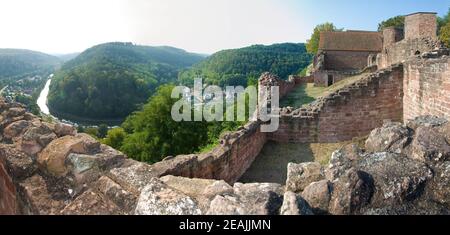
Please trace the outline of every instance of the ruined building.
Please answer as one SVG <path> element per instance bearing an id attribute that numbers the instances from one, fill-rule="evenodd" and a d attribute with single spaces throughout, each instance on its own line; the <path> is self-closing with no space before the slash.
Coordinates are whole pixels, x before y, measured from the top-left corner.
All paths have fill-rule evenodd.
<path id="1" fill-rule="evenodd" d="M 358 31 L 348 31 L 344 32 L 324 32 L 320 33 L 319 50 L 318 54 L 315 58 L 315 73 L 314 71 L 315 83 L 318 86 L 330 86 L 349 76 L 359 73 L 368 67 L 368 57 L 381 52 L 383 43 L 382 34 L 378 32 Z"/>
<path id="2" fill-rule="evenodd" d="M 260 132 L 261 121 L 250 122 L 235 132 L 227 134 L 216 148 L 208 153 L 174 156 L 152 165 L 138 162 L 84 134 L 77 134 L 75 128 L 60 123 L 52 124 L 26 112 L 22 105 L 0 100 L 0 214 L 219 214 L 263 215 L 282 214 L 450 214 L 450 52 L 436 40 L 436 15 L 431 13 L 416 13 L 406 17 L 405 33 L 393 28 L 386 29 L 381 37 L 378 33 L 352 32 L 330 35 L 341 40 L 351 34 L 361 38 L 370 38 L 376 45 L 355 44 L 354 51 L 337 43 L 322 42 L 322 50 L 329 55 L 323 57 L 321 68 L 352 70 L 362 69 L 366 65 L 377 69 L 364 75 L 357 81 L 319 99 L 306 107 L 298 109 L 283 107 L 280 114 L 280 128 L 274 133 Z M 286 186 L 269 183 L 241 184 L 239 180 L 252 164 L 268 141 L 279 143 L 330 143 L 349 140 L 363 136 L 369 136 L 363 150 L 353 144 L 333 153 L 329 165 L 323 167 L 318 163 L 289 164 Z M 312 77 L 291 77 L 288 82 L 265 72 L 260 78 L 260 85 L 279 85 L 282 97 L 306 82 L 312 82 Z M 334 65 L 327 64 L 327 57 Z M 315 73 L 325 73 L 325 69 Z"/>
<path id="3" fill-rule="evenodd" d="M 405 16 L 405 29 L 400 29 L 393 27 L 386 28 L 381 32 L 356 31 L 336 32 L 324 32 L 320 34 L 319 52 L 314 61 L 314 78 L 316 86 L 329 86 L 348 77 L 365 72 L 385 68 L 390 65 L 402 62 L 412 56 L 416 56 L 420 55 L 424 52 L 428 52 L 440 47 L 440 43 L 437 39 L 437 28 L 436 13 L 420 12 Z"/>

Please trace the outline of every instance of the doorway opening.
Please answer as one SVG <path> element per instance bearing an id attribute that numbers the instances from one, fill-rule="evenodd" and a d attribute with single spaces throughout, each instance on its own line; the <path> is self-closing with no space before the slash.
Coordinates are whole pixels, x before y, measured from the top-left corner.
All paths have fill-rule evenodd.
<path id="1" fill-rule="evenodd" d="M 332 86 L 334 84 L 334 80 L 333 75 L 328 75 L 328 80 L 327 84 L 328 86 Z"/>

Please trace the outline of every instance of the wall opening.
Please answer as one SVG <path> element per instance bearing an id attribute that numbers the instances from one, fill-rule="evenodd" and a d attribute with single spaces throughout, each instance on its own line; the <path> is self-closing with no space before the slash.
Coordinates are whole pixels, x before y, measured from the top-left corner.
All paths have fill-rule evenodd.
<path id="1" fill-rule="evenodd" d="M 328 79 L 327 84 L 328 86 L 332 86 L 334 82 L 334 80 L 333 75 L 328 75 Z"/>

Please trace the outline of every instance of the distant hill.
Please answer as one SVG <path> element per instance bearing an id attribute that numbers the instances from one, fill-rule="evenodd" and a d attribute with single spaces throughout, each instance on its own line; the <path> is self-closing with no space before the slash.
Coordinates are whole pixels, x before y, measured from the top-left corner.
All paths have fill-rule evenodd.
<path id="1" fill-rule="evenodd" d="M 124 118 L 134 111 L 152 95 L 156 88 L 163 84 L 176 81 L 179 71 L 203 60 L 203 56 L 187 52 L 180 49 L 169 47 L 161 47 L 139 46 L 128 43 L 117 42 L 98 45 L 85 51 L 75 58 L 65 63 L 52 80 L 49 97 L 49 106 L 54 111 L 74 116 L 93 119 L 117 119 Z"/>
<path id="2" fill-rule="evenodd" d="M 0 49 L 0 80 L 3 79 L 20 78 L 27 75 L 34 75 L 42 73 L 51 72 L 61 64 L 61 60 L 57 57 L 34 51 L 19 49 Z"/>
<path id="3" fill-rule="evenodd" d="M 247 85 L 249 80 L 255 80 L 264 72 L 271 72 L 285 79 L 290 75 L 297 74 L 310 64 L 312 56 L 306 52 L 305 44 L 299 43 L 284 43 L 282 44 L 276 44 L 268 46 L 260 45 L 256 45 L 239 49 L 234 49 L 221 51 L 212 55 L 202 62 L 190 69 L 182 72 L 179 77 L 180 82 L 184 84 L 192 84 L 193 78 L 198 77 L 203 77 L 208 83 L 221 86 L 232 85 Z"/>
<path id="4" fill-rule="evenodd" d="M 77 52 L 77 53 L 60 54 L 54 55 L 64 62 L 66 62 L 75 58 L 79 55 L 81 54 Z"/>

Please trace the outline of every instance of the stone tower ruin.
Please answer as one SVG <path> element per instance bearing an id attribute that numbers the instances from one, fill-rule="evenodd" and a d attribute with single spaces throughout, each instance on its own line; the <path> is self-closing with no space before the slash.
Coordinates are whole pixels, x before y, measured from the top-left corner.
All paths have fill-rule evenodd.
<path id="1" fill-rule="evenodd" d="M 426 38 L 437 39 L 437 26 L 436 13 L 426 12 L 420 12 L 416 13 L 405 16 L 405 39 L 410 40 L 420 38 Z"/>

